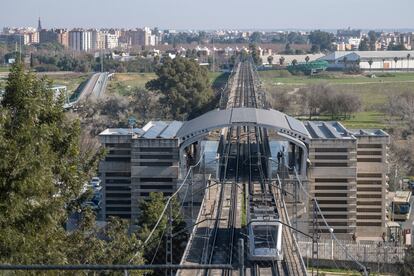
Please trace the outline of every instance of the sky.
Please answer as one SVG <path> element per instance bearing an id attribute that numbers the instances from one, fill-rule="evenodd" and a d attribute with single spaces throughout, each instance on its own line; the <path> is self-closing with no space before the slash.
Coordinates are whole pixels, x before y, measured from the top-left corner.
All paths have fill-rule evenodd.
<path id="1" fill-rule="evenodd" d="M 346 27 L 368 29 L 391 29 L 414 28 L 414 0 L 263 0 L 259 1 L 243 0 L 116 0 L 0 0 L 0 26 L 37 26 L 37 19 L 40 15 L 44 28 L 62 27 L 67 28 L 77 27 L 94 28 L 116 27 L 131 28 L 148 26 L 163 29 L 175 29 L 179 30 L 196 29 L 255 29 L 260 30 L 283 29 L 334 29 Z"/>

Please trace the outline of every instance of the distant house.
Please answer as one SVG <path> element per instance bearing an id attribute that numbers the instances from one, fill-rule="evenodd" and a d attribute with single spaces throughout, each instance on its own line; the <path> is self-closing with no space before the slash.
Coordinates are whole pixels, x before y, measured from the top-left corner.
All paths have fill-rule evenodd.
<path id="1" fill-rule="evenodd" d="M 340 51 L 336 51 L 320 58 L 320 60 L 324 60 L 328 62 L 328 70 L 342 70 L 348 67 L 358 65 L 363 70 L 392 70 L 405 71 L 407 70 L 414 71 L 414 51 L 354 51 L 348 52 Z"/>

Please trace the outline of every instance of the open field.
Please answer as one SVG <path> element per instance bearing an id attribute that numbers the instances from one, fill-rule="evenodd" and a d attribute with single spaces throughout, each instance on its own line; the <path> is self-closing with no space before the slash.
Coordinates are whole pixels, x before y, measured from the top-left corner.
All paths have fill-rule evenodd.
<path id="1" fill-rule="evenodd" d="M 340 84 L 345 84 L 360 85 L 374 83 L 389 83 L 414 82 L 414 72 L 407 73 L 401 72 L 393 73 L 395 72 L 384 73 L 380 72 L 372 73 L 377 77 L 369 77 L 369 73 L 354 75 L 350 75 L 334 72 L 327 72 L 320 75 L 312 76 L 294 76 L 284 70 L 271 70 L 267 71 L 259 71 L 259 75 L 263 81 L 269 84 L 278 85 L 294 84 L 295 85 L 304 85 L 321 83 Z"/>
<path id="2" fill-rule="evenodd" d="M 153 79 L 157 76 L 153 73 L 117 73 L 113 75 L 112 80 L 108 82 L 107 90 L 108 94 L 117 94 L 123 96 L 128 96 L 132 94 L 135 89 L 139 87 L 143 88 L 148 81 Z"/>
<path id="3" fill-rule="evenodd" d="M 46 73 L 38 74 L 39 77 L 45 76 L 48 80 L 52 81 L 52 85 L 63 85 L 67 86 L 68 92 L 70 96 L 78 87 L 82 82 L 89 78 L 90 74 L 81 73 L 69 72 L 60 72 L 58 73 Z M 3 75 L 2 73 L 2 77 L 0 79 L 0 89 L 4 89 L 6 84 L 7 76 L 7 74 Z"/>
<path id="4" fill-rule="evenodd" d="M 140 87 L 144 88 L 146 83 L 150 80 L 156 78 L 155 73 L 115 73 L 112 79 L 108 84 L 107 90 L 109 94 L 117 94 L 123 96 L 128 96 L 132 94 L 135 89 Z M 211 84 L 216 86 L 221 85 L 227 81 L 227 78 L 221 77 L 223 74 L 220 72 L 209 72 L 209 77 Z"/>
<path id="5" fill-rule="evenodd" d="M 362 106 L 362 110 L 354 114 L 351 119 L 342 121 L 344 125 L 350 128 L 383 128 L 387 129 L 387 125 L 385 121 L 385 117 L 381 110 L 390 95 L 397 94 L 408 91 L 414 93 L 414 73 L 376 73 L 377 78 L 371 78 L 365 75 L 347 75 L 340 73 L 329 73 L 319 76 L 314 77 L 302 76 L 292 76 L 286 71 L 279 71 L 274 70 L 270 71 L 264 71 L 258 72 L 264 84 L 265 88 L 269 93 L 278 92 L 294 94 L 297 89 L 309 85 L 322 83 L 329 85 L 335 90 L 344 93 L 348 93 L 360 96 Z M 331 119 L 324 116 L 316 119 L 326 120 Z"/>
<path id="6" fill-rule="evenodd" d="M 68 91 L 69 95 L 73 93 L 83 81 L 87 80 L 90 76 L 90 74 L 78 73 L 71 73 L 69 74 L 68 74 L 46 75 L 47 78 L 53 82 L 53 85 L 63 85 L 67 86 Z"/>
<path id="7" fill-rule="evenodd" d="M 351 276 L 357 276 L 361 275 L 361 272 L 354 270 L 349 269 L 331 268 L 319 268 L 319 274 L 317 275 L 332 276 L 338 276 L 342 275 Z M 390 276 L 393 274 L 387 274 L 383 273 L 379 274 L 380 273 L 371 272 L 370 275 L 385 276 Z M 308 268 L 308 273 L 311 274 L 311 268 Z M 316 273 L 316 267 L 314 270 L 314 273 Z"/>

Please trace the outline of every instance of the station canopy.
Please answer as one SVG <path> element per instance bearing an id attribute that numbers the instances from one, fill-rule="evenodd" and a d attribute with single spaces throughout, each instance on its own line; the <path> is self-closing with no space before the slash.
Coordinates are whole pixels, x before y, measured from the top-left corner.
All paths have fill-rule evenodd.
<path id="1" fill-rule="evenodd" d="M 183 143 L 189 140 L 193 141 L 199 137 L 206 135 L 212 130 L 232 126 L 255 126 L 273 130 L 285 135 L 289 136 L 296 140 L 307 143 L 309 142 L 310 137 L 309 133 L 302 122 L 281 112 L 271 109 L 266 109 L 244 108 L 235 108 L 219 110 L 214 110 L 204 114 L 192 120 L 185 122 L 176 135 L 180 138 L 180 142 Z"/>

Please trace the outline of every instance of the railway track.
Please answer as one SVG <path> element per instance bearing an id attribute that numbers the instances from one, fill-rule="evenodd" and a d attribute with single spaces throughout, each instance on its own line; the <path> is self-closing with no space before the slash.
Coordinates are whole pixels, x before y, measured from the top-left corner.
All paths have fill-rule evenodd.
<path id="1" fill-rule="evenodd" d="M 250 146 L 247 142 L 251 134 L 242 127 L 234 127 L 225 132 L 227 136 L 223 153 L 224 164 L 222 165 L 221 180 L 221 191 L 214 229 L 212 235 L 208 260 L 209 264 L 225 263 L 235 265 L 235 248 L 237 248 L 238 224 L 238 214 L 237 209 L 238 199 L 241 195 L 241 190 L 238 185 L 240 180 L 239 171 L 243 165 L 240 159 L 243 149 Z M 230 89 L 230 93 L 229 100 L 227 104 L 227 108 L 243 107 L 256 107 L 256 101 L 252 95 L 252 83 L 249 64 L 239 63 L 236 75 L 237 80 L 235 89 Z M 230 270 L 211 270 L 205 272 L 205 275 L 234 275 L 238 273 Z M 228 166 L 231 159 L 233 166 Z M 235 179 L 228 184 L 228 179 Z"/>
<path id="2" fill-rule="evenodd" d="M 263 205 L 268 204 L 270 198 L 272 198 L 275 211 L 281 215 L 280 219 L 284 222 L 289 221 L 283 210 L 284 206 L 278 204 L 279 197 L 268 183 L 267 174 L 267 166 L 269 151 L 266 129 L 249 126 L 236 126 L 222 130 L 223 137 L 220 158 L 219 185 L 217 201 L 213 207 L 214 221 L 206 237 L 205 253 L 202 258 L 204 264 L 230 264 L 237 268 L 238 262 L 237 242 L 241 229 L 241 212 L 237 205 L 244 201 L 247 211 L 249 204 L 249 198 L 263 195 Z M 264 97 L 258 98 L 256 94 L 256 89 L 257 82 L 252 65 L 246 62 L 238 64 L 233 76 L 228 92 L 226 108 L 251 107 L 265 106 Z M 251 261 L 247 263 L 246 275 L 307 275 L 300 269 L 288 266 L 300 267 L 300 261 L 295 253 L 290 251 L 295 248 L 292 232 L 285 227 L 282 231 L 283 250 L 286 260 L 280 261 Z M 202 270 L 187 275 L 238 275 L 238 270 Z M 248 249 L 248 244 L 245 239 L 245 248 Z M 276 244 L 275 240 L 267 242 Z M 241 192 L 245 193 L 244 199 Z"/>

